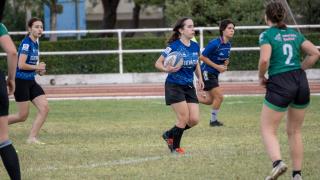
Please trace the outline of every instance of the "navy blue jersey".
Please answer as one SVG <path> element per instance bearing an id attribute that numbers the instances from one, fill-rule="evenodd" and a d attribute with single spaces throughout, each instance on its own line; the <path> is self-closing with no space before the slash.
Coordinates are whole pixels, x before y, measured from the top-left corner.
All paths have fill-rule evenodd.
<path id="1" fill-rule="evenodd" d="M 170 73 L 169 73 L 167 77 L 166 82 L 168 82 L 181 85 L 189 85 L 193 84 L 194 72 L 196 68 L 196 66 L 199 60 L 199 54 L 200 50 L 199 46 L 196 42 L 190 41 L 190 46 L 188 46 L 184 45 L 179 39 L 170 44 L 162 53 L 161 55 L 165 57 L 165 58 L 172 52 L 178 51 L 183 57 L 183 64 L 180 70 L 176 72 Z"/>
<path id="2" fill-rule="evenodd" d="M 205 49 L 202 53 L 202 55 L 208 58 L 214 63 L 220 65 L 224 64 L 224 63 L 230 56 L 231 43 L 230 42 L 224 43 L 222 38 L 221 37 L 211 40 L 205 48 Z M 204 63 L 201 64 L 201 69 L 202 71 L 206 71 L 209 73 L 214 74 L 218 76 L 220 72 L 216 69 Z"/>
<path id="3" fill-rule="evenodd" d="M 18 60 L 21 54 L 23 54 L 27 55 L 26 64 L 35 65 L 37 64 L 39 57 L 39 52 L 38 54 L 39 48 L 39 46 L 37 42 L 33 42 L 31 38 L 28 36 L 24 38 L 20 45 L 18 49 Z M 20 67 L 17 67 L 16 76 L 16 78 L 27 80 L 34 80 L 35 78 L 36 73 L 35 70 L 23 70 L 18 68 Z"/>

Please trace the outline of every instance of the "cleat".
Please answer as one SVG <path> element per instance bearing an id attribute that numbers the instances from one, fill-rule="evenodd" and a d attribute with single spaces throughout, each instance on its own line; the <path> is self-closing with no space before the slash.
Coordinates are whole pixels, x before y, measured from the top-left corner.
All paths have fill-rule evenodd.
<path id="1" fill-rule="evenodd" d="M 210 124 L 208 124 L 212 127 L 216 127 L 223 126 L 223 123 L 218 121 L 219 120 L 215 121 L 210 121 Z"/>
<path id="2" fill-rule="evenodd" d="M 293 180 L 302 180 L 302 178 L 300 174 L 296 174 L 292 179 Z"/>
<path id="3" fill-rule="evenodd" d="M 185 154 L 185 150 L 182 148 L 176 148 L 172 153 L 180 155 L 184 155 Z"/>
<path id="4" fill-rule="evenodd" d="M 273 168 L 270 174 L 270 176 L 266 177 L 266 179 L 264 180 L 277 180 L 277 178 L 283 174 L 284 173 L 285 173 L 288 167 L 287 166 L 284 162 L 281 161 L 277 166 Z"/>
<path id="5" fill-rule="evenodd" d="M 168 133 L 167 135 L 167 131 L 163 133 L 162 138 L 165 140 L 170 151 L 173 152 L 174 148 L 173 150 L 173 138 L 169 138 Z"/>

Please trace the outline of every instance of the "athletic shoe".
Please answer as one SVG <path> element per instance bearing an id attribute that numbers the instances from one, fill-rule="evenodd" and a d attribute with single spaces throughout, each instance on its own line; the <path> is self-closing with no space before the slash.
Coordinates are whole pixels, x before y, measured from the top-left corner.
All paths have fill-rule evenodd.
<path id="1" fill-rule="evenodd" d="M 266 179 L 264 180 L 277 180 L 277 178 L 283 174 L 284 173 L 285 173 L 288 167 L 287 166 L 284 162 L 281 161 L 277 166 L 273 168 L 270 174 L 270 176 L 266 177 Z"/>
<path id="2" fill-rule="evenodd" d="M 219 120 L 215 121 L 210 121 L 209 125 L 212 127 L 215 127 L 218 126 L 216 127 L 223 126 L 223 123 L 218 121 Z"/>
<path id="3" fill-rule="evenodd" d="M 293 180 L 302 180 L 302 178 L 300 174 L 296 174 L 292 179 Z"/>
<path id="4" fill-rule="evenodd" d="M 185 150 L 182 148 L 177 148 L 172 152 L 175 154 L 181 155 L 185 154 Z"/>
<path id="5" fill-rule="evenodd" d="M 170 151 L 173 152 L 174 148 L 173 150 L 173 138 L 169 138 L 168 132 L 167 131 L 163 133 L 162 137 L 165 141 L 167 144 Z"/>

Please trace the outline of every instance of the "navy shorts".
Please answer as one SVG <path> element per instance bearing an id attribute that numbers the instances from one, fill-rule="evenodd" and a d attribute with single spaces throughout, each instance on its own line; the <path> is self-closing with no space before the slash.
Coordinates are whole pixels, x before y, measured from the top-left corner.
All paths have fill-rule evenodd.
<path id="1" fill-rule="evenodd" d="M 14 93 L 15 98 L 16 102 L 32 101 L 35 98 L 41 95 L 43 95 L 45 94 L 41 86 L 34 80 L 25 80 L 16 78 L 15 80 L 16 84 L 16 89 Z"/>
<path id="2" fill-rule="evenodd" d="M 9 112 L 8 113 L 9 109 L 9 102 L 7 90 L 7 86 L 4 73 L 0 71 L 0 116 L 7 116 Z"/>
<path id="3" fill-rule="evenodd" d="M 165 97 L 166 105 L 170 105 L 175 103 L 179 103 L 180 102 L 185 101 L 188 103 L 198 103 L 197 95 L 196 94 L 195 87 L 192 85 L 180 85 L 166 82 L 165 85 Z"/>
<path id="4" fill-rule="evenodd" d="M 204 84 L 205 88 L 204 86 L 204 91 L 209 91 L 214 88 L 219 87 L 219 83 L 218 76 L 214 74 L 208 73 L 207 71 L 203 71 L 202 74 L 202 76 Z"/>
<path id="5" fill-rule="evenodd" d="M 307 107 L 310 101 L 310 91 L 308 82 L 305 71 L 301 69 L 297 69 L 299 70 L 294 70 L 270 76 L 267 82 L 266 89 L 267 89 L 265 98 L 264 103 L 270 108 L 276 111 L 282 112 L 287 110 L 287 108 L 289 105 L 294 108 L 302 109 Z"/>

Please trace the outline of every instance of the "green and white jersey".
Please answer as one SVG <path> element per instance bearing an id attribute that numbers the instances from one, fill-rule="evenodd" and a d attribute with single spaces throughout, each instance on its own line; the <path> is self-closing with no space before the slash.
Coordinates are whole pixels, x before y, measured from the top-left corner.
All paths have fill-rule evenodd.
<path id="1" fill-rule="evenodd" d="M 2 36 L 8 34 L 8 31 L 4 24 L 0 23 L 0 36 Z"/>
<path id="2" fill-rule="evenodd" d="M 264 44 L 271 44 L 272 50 L 268 72 L 269 76 L 284 72 L 285 72 L 301 68 L 301 64 L 300 49 L 301 45 L 305 40 L 304 36 L 291 28 L 281 29 L 275 27 L 271 27 L 260 34 L 259 41 L 259 45 L 261 46 Z"/>

